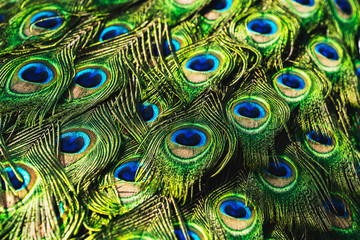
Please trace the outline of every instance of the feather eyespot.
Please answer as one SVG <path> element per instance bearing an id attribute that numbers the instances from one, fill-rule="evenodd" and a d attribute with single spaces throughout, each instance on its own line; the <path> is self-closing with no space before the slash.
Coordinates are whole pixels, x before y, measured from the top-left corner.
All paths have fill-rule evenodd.
<path id="1" fill-rule="evenodd" d="M 264 181 L 265 181 L 273 187 L 278 188 L 283 188 L 291 186 L 295 181 L 296 179 L 296 171 L 294 166 L 288 161 L 281 157 L 279 157 L 277 162 L 273 161 L 270 161 L 267 167 L 262 170 L 261 174 Z"/>
<path id="2" fill-rule="evenodd" d="M 318 43 L 320 44 L 316 44 L 314 48 L 316 53 L 321 55 L 326 58 L 330 60 L 335 61 L 339 59 L 339 56 L 337 52 L 334 47 L 326 43 Z"/>
<path id="3" fill-rule="evenodd" d="M 63 24 L 63 20 L 56 12 L 48 11 L 44 11 L 37 13 L 31 17 L 30 22 L 30 23 L 35 25 L 36 27 L 43 28 L 50 30 L 54 30 L 58 28 Z"/>
<path id="4" fill-rule="evenodd" d="M 360 80 L 360 61 L 355 61 L 355 73 L 358 79 Z"/>
<path id="5" fill-rule="evenodd" d="M 213 0 L 211 3 L 212 10 L 213 9 L 219 11 L 225 11 L 229 9 L 232 5 L 232 0 Z"/>
<path id="6" fill-rule="evenodd" d="M 224 12 L 228 10 L 229 10 L 233 3 L 233 1 L 231 0 L 213 0 L 210 4 L 209 9 L 204 15 L 204 17 L 208 20 L 212 21 L 218 19 L 221 15 Z"/>
<path id="7" fill-rule="evenodd" d="M 331 71 L 334 68 L 336 68 L 340 66 L 342 60 L 343 54 L 343 52 L 341 48 L 338 44 L 333 41 L 329 39 L 325 39 L 314 42 L 311 47 L 311 52 L 314 59 L 320 66 L 323 70 L 327 71 Z"/>
<path id="8" fill-rule="evenodd" d="M 234 104 L 233 104 L 231 113 L 233 118 L 236 122 L 241 128 L 250 129 L 258 129 L 264 125 L 269 119 L 269 110 L 267 106 L 261 102 L 257 100 L 253 99 L 243 99 L 238 102 Z"/>
<path id="9" fill-rule="evenodd" d="M 215 71 L 219 66 L 219 60 L 215 55 L 209 54 L 203 54 L 193 57 L 187 61 L 185 65 L 187 69 L 194 71 L 202 72 L 206 72 Z"/>
<path id="10" fill-rule="evenodd" d="M 308 93 L 311 85 L 311 81 L 306 73 L 300 70 L 292 69 L 283 69 L 274 76 L 273 80 L 273 84 L 278 93 L 285 98 L 288 102 L 292 102 L 302 100 Z"/>
<path id="11" fill-rule="evenodd" d="M 7 174 L 12 186 L 13 186 L 16 191 L 20 191 L 27 187 L 30 182 L 30 174 L 24 169 L 18 166 L 16 168 L 22 178 L 22 181 L 20 180 L 16 177 L 14 172 L 11 167 L 7 167 L 2 171 L 7 172 Z M 7 189 L 3 180 L 1 180 L 1 187 L 4 192 Z"/>
<path id="12" fill-rule="evenodd" d="M 278 36 L 281 29 L 281 27 L 279 23 L 280 21 L 278 18 L 272 15 L 254 15 L 249 17 L 246 21 L 246 29 L 250 37 L 257 43 L 262 44 L 267 43 L 273 40 L 277 39 Z"/>
<path id="13" fill-rule="evenodd" d="M 121 165 L 115 170 L 114 177 L 119 180 L 131 182 L 135 182 L 135 177 L 138 170 L 140 166 L 140 161 L 130 161 Z"/>
<path id="14" fill-rule="evenodd" d="M 217 71 L 222 63 L 222 60 L 216 55 L 212 53 L 207 52 L 205 53 L 198 54 L 194 56 L 193 56 L 186 60 L 183 64 L 183 70 L 188 81 L 195 84 L 199 84 L 205 82 L 215 75 Z"/>
<path id="15" fill-rule="evenodd" d="M 352 17 L 353 13 L 353 7 L 351 3 L 347 0 L 332 0 L 336 12 L 341 18 L 345 19 L 349 19 Z"/>
<path id="16" fill-rule="evenodd" d="M 162 52 L 165 57 L 170 55 L 172 53 L 170 47 L 169 41 L 167 40 L 166 39 L 162 45 Z M 181 41 L 177 39 L 173 38 L 172 40 L 171 38 L 171 45 L 173 49 L 175 52 L 179 50 L 181 47 Z M 157 49 L 155 47 L 154 51 L 154 55 L 156 56 L 159 56 L 159 53 Z"/>
<path id="17" fill-rule="evenodd" d="M 112 25 L 105 28 L 101 33 L 99 37 L 99 40 L 100 42 L 105 41 L 112 38 L 128 33 L 130 31 L 129 28 L 124 25 L 116 24 L 118 25 Z"/>
<path id="18" fill-rule="evenodd" d="M 52 84 L 57 77 L 57 73 L 53 65 L 46 61 L 40 60 L 33 60 L 24 63 L 18 67 L 9 82 L 9 88 L 11 92 L 21 94 L 32 94 L 40 91 Z"/>
<path id="19" fill-rule="evenodd" d="M 25 37 L 29 37 L 35 35 L 39 35 L 47 32 L 51 33 L 60 29 L 65 25 L 64 16 L 60 13 L 57 11 L 55 11 L 48 9 L 40 11 L 39 11 L 33 14 L 29 17 L 28 16 L 27 20 L 23 26 L 22 31 L 22 32 Z"/>
<path id="20" fill-rule="evenodd" d="M 188 159 L 193 158 L 199 155 L 205 151 L 209 145 L 211 139 L 209 134 L 206 130 L 196 126 L 186 126 L 188 127 L 183 127 L 173 131 L 169 135 L 167 139 L 167 145 L 171 153 L 177 157 L 184 159 Z"/>
<path id="21" fill-rule="evenodd" d="M 65 218 L 68 213 L 69 209 L 68 207 L 61 202 L 60 201 L 59 207 L 57 209 L 57 215 L 56 213 L 57 219 Z"/>
<path id="22" fill-rule="evenodd" d="M 205 134 L 201 131 L 197 129 L 187 128 L 185 129 L 181 129 L 175 132 L 171 135 L 171 141 L 174 143 L 185 146 L 197 147 L 201 147 L 204 146 L 207 141 L 207 138 Z"/>
<path id="23" fill-rule="evenodd" d="M 67 132 L 62 134 L 60 138 L 61 138 L 60 143 L 60 151 L 64 153 L 71 154 L 78 154 L 83 152 L 87 149 L 90 144 L 90 136 L 84 132 L 79 131 L 76 131 L 72 132 Z"/>
<path id="24" fill-rule="evenodd" d="M 252 205 L 248 203 L 245 205 L 245 199 L 235 196 L 228 196 L 220 201 L 217 207 L 217 214 L 219 219 L 226 227 L 226 228 L 230 229 L 234 231 L 242 231 L 252 226 L 255 221 L 256 213 Z"/>
<path id="25" fill-rule="evenodd" d="M 152 104 L 148 102 L 144 102 L 139 104 L 138 109 L 142 118 L 145 122 L 152 122 L 156 120 L 160 113 L 160 108 L 156 104 Z"/>
<path id="26" fill-rule="evenodd" d="M 336 145 L 336 141 L 334 137 L 331 136 L 324 133 L 313 131 L 308 132 L 305 137 L 306 142 L 310 148 L 318 153 L 323 154 L 329 153 L 333 151 Z"/>
<path id="27" fill-rule="evenodd" d="M 302 5 L 309 6 L 313 6 L 314 4 L 314 0 L 290 0 L 296 2 Z"/>
<path id="28" fill-rule="evenodd" d="M 111 77 L 110 72 L 105 68 L 97 66 L 91 66 L 78 69 L 74 78 L 73 83 L 70 87 L 70 93 L 72 99 L 79 99 L 87 97 L 105 87 L 109 81 Z"/>
<path id="29" fill-rule="evenodd" d="M 194 226 L 186 225 L 186 230 L 187 234 L 191 240 L 202 240 L 206 239 L 203 233 Z M 181 226 L 176 225 L 174 228 L 174 233 L 176 237 L 177 240 L 186 240 L 186 238 L 183 231 L 180 227 Z"/>
<path id="30" fill-rule="evenodd" d="M 25 81 L 35 83 L 41 84 L 45 84 L 51 81 L 54 77 L 54 73 L 52 69 L 48 65 L 43 62 L 32 62 L 21 67 L 18 73 L 19 78 Z"/>
<path id="31" fill-rule="evenodd" d="M 336 195 L 331 194 L 331 199 L 325 202 L 324 207 L 325 210 L 327 214 L 327 216 L 333 227 L 341 229 L 348 229 L 352 227 L 353 222 L 352 213 L 349 206 L 344 200 L 344 199 L 337 195 Z"/>
<path id="32" fill-rule="evenodd" d="M 61 153 L 60 156 L 60 160 L 61 164 L 65 167 L 69 165 L 78 160 L 88 153 L 88 151 L 92 148 L 96 141 L 96 135 L 92 131 L 85 129 L 79 128 L 74 129 L 69 129 L 61 133 L 59 143 L 59 148 Z"/>
<path id="33" fill-rule="evenodd" d="M 16 177 L 14 172 L 10 166 L 6 166 L 3 171 L 7 173 L 10 182 L 12 186 L 16 191 L 16 196 L 5 186 L 5 182 L 1 179 L 1 190 L 5 192 L 5 193 L 1 195 L 0 200 L 0 204 L 5 210 L 13 206 L 20 201 L 24 200 L 24 199 L 29 193 L 35 184 L 37 179 L 37 175 L 33 169 L 26 165 L 17 163 L 15 167 L 17 171 L 21 176 L 22 179 L 20 180 Z"/>
<path id="34" fill-rule="evenodd" d="M 76 73 L 74 80 L 75 83 L 80 86 L 86 88 L 92 89 L 97 88 L 103 85 L 107 79 L 107 75 L 105 71 L 100 68 L 87 68 L 85 69 L 80 71 Z"/>
<path id="35" fill-rule="evenodd" d="M 141 163 L 141 159 L 140 157 L 138 158 L 133 158 L 119 165 L 114 171 L 114 177 L 116 181 L 116 183 L 115 187 L 118 193 L 119 197 L 124 198 L 129 198 L 134 196 L 140 193 L 141 192 L 140 183 L 142 183 L 146 181 L 149 176 L 149 174 L 148 174 L 143 178 L 145 179 L 138 180 L 137 178 L 137 174 L 141 174 L 140 171 L 144 170 L 142 165 Z"/>
<path id="36" fill-rule="evenodd" d="M 306 17 L 317 9 L 319 2 L 318 0 L 288 0 L 289 4 L 293 7 L 293 9 L 300 13 L 304 14 L 304 17 Z"/>
<path id="37" fill-rule="evenodd" d="M 270 35 L 275 34 L 277 31 L 277 26 L 275 22 L 269 19 L 264 18 L 262 19 L 255 19 L 248 22 L 247 26 L 248 30 L 259 34 Z"/>

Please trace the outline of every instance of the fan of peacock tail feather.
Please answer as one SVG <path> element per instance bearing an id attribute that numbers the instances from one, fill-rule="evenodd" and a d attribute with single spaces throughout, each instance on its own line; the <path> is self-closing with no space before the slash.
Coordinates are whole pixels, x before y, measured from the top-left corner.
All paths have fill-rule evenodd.
<path id="1" fill-rule="evenodd" d="M 2 0 L 0 7 L 0 239 L 72 239 L 93 240 L 97 239 L 150 240 L 213 240 L 360 239 L 360 3 L 355 0 Z"/>

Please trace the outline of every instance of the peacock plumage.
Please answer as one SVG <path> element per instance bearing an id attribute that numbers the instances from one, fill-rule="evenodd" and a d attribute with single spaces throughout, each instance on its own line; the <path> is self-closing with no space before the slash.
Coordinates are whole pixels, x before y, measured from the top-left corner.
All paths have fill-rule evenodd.
<path id="1" fill-rule="evenodd" d="M 360 237 L 360 3 L 356 0 L 53 0 L 2 0 L 0 7 L 0 239 L 32 239 L 215 240 L 236 239 L 240 240 L 333 239 L 352 240 Z"/>

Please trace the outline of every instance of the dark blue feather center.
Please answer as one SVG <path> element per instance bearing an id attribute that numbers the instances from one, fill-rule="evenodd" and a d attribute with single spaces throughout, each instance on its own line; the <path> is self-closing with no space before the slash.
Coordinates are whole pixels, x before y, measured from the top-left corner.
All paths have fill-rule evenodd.
<path id="1" fill-rule="evenodd" d="M 345 206 L 340 200 L 336 199 L 332 199 L 331 201 L 327 201 L 325 204 L 325 209 L 329 211 L 333 214 L 339 217 L 347 217 L 348 215 L 348 211 L 347 211 Z"/>
<path id="2" fill-rule="evenodd" d="M 129 32 L 129 29 L 122 25 L 114 25 L 107 27 L 101 32 L 99 40 L 102 41 L 104 41 L 118 36 Z"/>
<path id="3" fill-rule="evenodd" d="M 176 228 L 174 231 L 175 235 L 178 240 L 186 240 L 186 238 L 181 229 L 180 228 Z M 190 230 L 187 231 L 187 232 L 189 236 L 190 239 L 193 240 L 201 240 L 201 239 L 194 231 Z"/>
<path id="4" fill-rule="evenodd" d="M 277 177 L 288 178 L 292 176 L 292 171 L 290 167 L 286 164 L 282 162 L 274 163 L 276 162 L 270 162 L 268 168 L 264 170 L 266 172 Z"/>
<path id="5" fill-rule="evenodd" d="M 329 136 L 320 132 L 311 131 L 311 132 L 307 134 L 307 137 L 311 140 L 323 145 L 330 146 L 332 145 L 333 141 Z"/>
<path id="6" fill-rule="evenodd" d="M 69 132 L 63 133 L 60 137 L 60 151 L 64 153 L 73 154 L 77 154 L 82 152 L 87 149 L 90 144 L 90 138 L 85 132 L 79 131 L 75 131 L 73 132 Z"/>
<path id="7" fill-rule="evenodd" d="M 115 178 L 122 180 L 131 182 L 135 182 L 135 179 L 136 173 L 139 168 L 140 162 L 138 161 L 130 161 L 132 162 L 128 162 L 121 165 L 115 170 Z"/>
<path id="8" fill-rule="evenodd" d="M 247 25 L 248 29 L 249 29 L 254 32 L 262 34 L 270 35 L 276 33 L 277 31 L 277 26 L 275 22 L 269 19 L 262 18 L 260 19 L 255 19 L 250 21 Z"/>
<path id="9" fill-rule="evenodd" d="M 23 180 L 20 180 L 16 177 L 14 171 L 10 168 L 12 167 L 6 167 L 3 172 L 7 172 L 9 180 L 11 184 L 14 188 L 16 190 L 20 190 L 25 188 L 29 184 L 30 180 L 30 174 L 24 169 L 20 167 L 16 167 L 17 170 L 20 175 L 21 175 L 22 179 Z M 6 186 L 4 181 L 1 178 L 1 186 L 2 190 L 6 190 Z"/>
<path id="10" fill-rule="evenodd" d="M 211 54 L 203 54 L 201 55 L 200 55 L 193 57 L 187 61 L 186 65 L 186 69 L 187 68 L 194 71 L 207 72 L 215 71 L 219 66 L 220 62 L 218 58 L 215 55 Z"/>
<path id="11" fill-rule="evenodd" d="M 307 6 L 314 6 L 314 0 L 292 0 L 300 4 Z"/>
<path id="12" fill-rule="evenodd" d="M 35 23 L 35 26 L 42 28 L 47 28 L 45 29 L 53 30 L 58 28 L 63 24 L 63 20 L 57 13 L 48 11 L 44 11 L 36 14 L 32 17 L 30 21 L 31 23 Z"/>
<path id="13" fill-rule="evenodd" d="M 247 207 L 246 206 L 244 202 L 236 200 L 228 200 L 221 203 L 220 208 L 220 212 L 227 215 L 235 218 L 244 220 L 246 219 L 250 219 L 251 217 L 251 210 Z"/>
<path id="14" fill-rule="evenodd" d="M 140 114 L 142 118 L 145 122 L 149 122 L 153 121 L 158 117 L 159 113 L 159 107 L 154 104 L 146 103 L 146 102 L 144 103 L 140 103 L 138 107 Z"/>
<path id="15" fill-rule="evenodd" d="M 84 139 L 81 136 L 77 137 L 68 136 L 61 138 L 60 145 L 60 151 L 68 153 L 76 153 L 80 151 L 81 150 L 85 143 Z"/>
<path id="16" fill-rule="evenodd" d="M 336 50 L 330 45 L 326 43 L 320 43 L 315 46 L 315 51 L 327 58 L 334 61 L 339 59 L 339 56 Z"/>
<path id="17" fill-rule="evenodd" d="M 180 133 L 176 138 L 176 142 L 179 144 L 189 146 L 196 146 L 201 142 L 201 138 L 199 134 L 195 133 L 194 132 L 191 136 L 190 134 L 188 137 L 186 133 Z"/>
<path id="18" fill-rule="evenodd" d="M 12 185 L 16 190 L 21 188 L 23 184 L 23 182 L 18 180 L 16 176 L 15 177 L 15 173 L 11 170 L 12 171 L 6 171 L 8 172 L 8 176 L 10 181 Z M 2 190 L 6 190 L 5 183 L 1 178 L 1 182 Z"/>
<path id="19" fill-rule="evenodd" d="M 190 64 L 190 68 L 197 71 L 208 71 L 212 69 L 214 65 L 214 61 L 211 59 L 207 58 L 203 57 L 205 58 L 200 58 L 194 61 Z"/>
<path id="20" fill-rule="evenodd" d="M 232 4 L 232 0 L 214 0 L 210 3 L 210 7 L 213 9 L 220 11 L 224 11 L 230 8 Z"/>
<path id="21" fill-rule="evenodd" d="M 360 68 L 359 66 L 356 70 L 356 75 L 360 80 Z"/>
<path id="22" fill-rule="evenodd" d="M 85 88 L 97 88 L 101 86 L 106 80 L 107 76 L 105 72 L 102 69 L 98 68 L 88 68 L 77 73 L 74 80 L 76 84 L 77 84 Z"/>
<path id="23" fill-rule="evenodd" d="M 265 117 L 266 113 L 264 108 L 260 105 L 254 102 L 248 101 L 250 102 L 242 102 L 238 104 L 234 107 L 234 113 L 241 116 L 249 118 L 258 119 Z"/>
<path id="24" fill-rule="evenodd" d="M 335 4 L 337 4 L 342 11 L 348 15 L 351 15 L 352 13 L 352 8 L 350 3 L 348 2 L 350 1 L 344 0 L 335 0 Z"/>
<path id="25" fill-rule="evenodd" d="M 300 90 L 305 88 L 305 83 L 303 79 L 299 76 L 291 73 L 285 73 L 281 75 L 280 75 L 277 80 L 278 82 L 279 83 L 293 89 Z"/>
<path id="26" fill-rule="evenodd" d="M 24 66 L 20 69 L 18 74 L 21 79 L 25 81 L 31 82 L 39 84 L 45 84 L 49 82 L 53 79 L 54 74 L 52 70 L 47 66 L 43 63 L 29 63 Z"/>
<path id="27" fill-rule="evenodd" d="M 167 40 L 163 43 L 162 47 L 162 51 L 165 57 L 166 56 L 167 56 L 171 54 L 170 46 L 168 40 Z M 174 39 L 172 39 L 171 42 L 172 48 L 173 48 L 175 52 L 179 50 L 181 46 L 180 47 L 180 42 Z M 159 56 L 158 48 L 154 47 L 154 54 L 155 56 Z"/>
<path id="28" fill-rule="evenodd" d="M 205 145 L 207 139 L 205 134 L 199 130 L 197 129 L 189 128 L 185 128 L 177 131 L 173 133 L 171 137 L 171 141 L 177 144 L 185 146 L 194 147 L 200 147 L 204 145 Z"/>

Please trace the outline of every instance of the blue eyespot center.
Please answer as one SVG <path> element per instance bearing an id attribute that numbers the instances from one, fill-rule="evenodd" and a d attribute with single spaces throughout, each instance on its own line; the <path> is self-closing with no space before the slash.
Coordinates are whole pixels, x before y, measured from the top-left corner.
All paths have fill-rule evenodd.
<path id="1" fill-rule="evenodd" d="M 293 173 L 292 172 L 291 168 L 286 164 L 282 162 L 277 162 L 279 163 L 274 162 L 270 162 L 267 168 L 263 170 L 266 172 L 277 177 L 286 178 L 287 178 L 291 177 Z"/>
<path id="2" fill-rule="evenodd" d="M 99 39 L 99 41 L 104 41 L 118 36 L 129 32 L 129 29 L 122 25 L 111 25 L 113 26 L 106 27 L 101 33 Z"/>
<path id="3" fill-rule="evenodd" d="M 135 179 L 136 173 L 138 170 L 140 166 L 140 161 L 130 161 L 119 166 L 115 171 L 114 175 L 117 179 L 130 182 L 135 182 Z"/>
<path id="4" fill-rule="evenodd" d="M 252 214 L 250 209 L 247 207 L 246 206 L 244 202 L 237 200 L 227 200 L 220 204 L 220 211 L 221 213 L 229 216 L 234 218 L 243 220 L 250 219 Z"/>
<path id="5" fill-rule="evenodd" d="M 335 0 L 335 4 L 337 4 L 340 9 L 345 13 L 348 15 L 351 15 L 352 13 L 352 9 L 351 5 L 348 0 Z"/>
<path id="6" fill-rule="evenodd" d="M 305 87 L 305 83 L 303 79 L 299 76 L 294 74 L 288 73 L 284 73 L 277 78 L 277 81 L 278 83 L 293 89 L 300 90 L 304 89 Z"/>
<path id="7" fill-rule="evenodd" d="M 9 181 L 10 179 L 11 185 L 16 189 L 14 190 L 18 191 L 22 190 L 26 188 L 30 182 L 30 174 L 24 169 L 18 166 L 16 166 L 16 168 L 19 173 L 22 177 L 22 181 L 20 180 L 16 177 L 14 172 L 11 167 L 7 167 L 3 169 L 4 173 L 6 171 L 8 175 Z M 1 179 L 1 186 L 2 190 L 6 190 L 5 182 Z"/>
<path id="8" fill-rule="evenodd" d="M 232 0 L 213 0 L 210 5 L 211 5 L 212 8 L 219 11 L 224 11 L 230 8 L 232 4 Z"/>
<path id="9" fill-rule="evenodd" d="M 254 102 L 248 101 L 244 102 L 242 102 L 238 104 L 234 107 L 234 113 L 237 115 L 244 117 L 255 119 L 260 119 L 265 117 L 266 113 L 264 108 L 259 104 Z"/>
<path id="10" fill-rule="evenodd" d="M 314 6 L 314 0 L 291 0 L 294 1 L 300 4 L 307 6 Z"/>
<path id="11" fill-rule="evenodd" d="M 177 144 L 185 146 L 194 147 L 201 147 L 205 145 L 207 140 L 207 138 L 205 134 L 201 131 L 197 129 L 193 128 L 186 128 L 178 130 L 171 135 L 171 141 Z"/>
<path id="12" fill-rule="evenodd" d="M 54 78 L 54 74 L 52 69 L 44 63 L 36 62 L 33 63 L 29 63 L 24 66 L 19 70 L 18 75 L 22 80 L 29 82 L 40 84 L 45 84 L 49 82 Z"/>
<path id="13" fill-rule="evenodd" d="M 55 214 L 58 220 L 60 220 L 63 216 L 65 214 L 65 210 L 64 205 L 61 201 L 59 205 L 59 206 L 54 208 L 55 212 Z"/>
<path id="14" fill-rule="evenodd" d="M 165 56 L 169 56 L 171 53 L 170 46 L 168 40 L 167 40 L 163 43 L 162 47 L 162 51 L 164 55 Z M 180 47 L 180 42 L 175 39 L 171 39 L 171 43 L 172 47 L 175 52 L 179 50 L 181 46 Z M 155 47 L 154 51 L 154 55 L 156 56 L 159 56 L 159 53 L 157 49 Z"/>
<path id="15" fill-rule="evenodd" d="M 1 24 L 4 20 L 5 16 L 4 14 L 0 14 L 0 22 Z"/>
<path id="16" fill-rule="evenodd" d="M 333 141 L 331 137 L 327 135 L 320 132 L 312 131 L 307 134 L 307 138 L 318 143 L 323 145 L 330 146 L 333 144 Z"/>
<path id="17" fill-rule="evenodd" d="M 80 131 L 71 131 L 73 132 L 68 132 L 61 134 L 60 139 L 60 151 L 64 153 L 73 154 L 78 154 L 83 152 L 87 149 L 90 144 L 90 139 L 89 135 L 84 132 Z"/>
<path id="18" fill-rule="evenodd" d="M 95 89 L 101 86 L 106 82 L 107 76 L 105 72 L 102 69 L 98 68 L 88 68 L 78 72 L 75 76 L 74 81 L 76 84 L 81 86 L 85 88 Z"/>
<path id="19" fill-rule="evenodd" d="M 276 33 L 278 28 L 275 22 L 269 19 L 262 18 L 260 19 L 255 19 L 248 22 L 247 27 L 249 30 L 254 32 L 266 35 L 271 35 Z"/>
<path id="20" fill-rule="evenodd" d="M 331 212 L 333 214 L 339 217 L 347 217 L 349 214 L 345 207 L 344 203 L 337 199 L 332 199 L 331 201 L 327 201 L 324 206 L 326 210 Z"/>
<path id="21" fill-rule="evenodd" d="M 155 120 L 158 116 L 160 111 L 159 110 L 158 106 L 154 105 L 156 104 L 147 103 L 149 102 L 139 103 L 138 109 L 142 118 L 145 122 L 151 122 Z"/>
<path id="22" fill-rule="evenodd" d="M 356 70 L 356 72 L 355 72 L 358 79 L 360 79 L 360 68 L 359 66 Z"/>
<path id="23" fill-rule="evenodd" d="M 326 43 L 320 43 L 315 46 L 315 51 L 330 60 L 334 60 L 335 61 L 339 59 L 339 56 L 337 51 L 330 45 Z"/>
<path id="24" fill-rule="evenodd" d="M 186 240 L 186 238 L 183 232 L 180 228 L 175 228 L 174 232 L 177 239 L 180 240 Z M 198 236 L 198 234 L 191 230 L 187 230 L 188 236 L 189 236 L 191 240 L 201 240 L 200 236 Z"/>
<path id="25" fill-rule="evenodd" d="M 186 62 L 186 68 L 194 71 L 207 72 L 215 71 L 219 66 L 220 62 L 219 60 L 215 55 L 211 54 L 207 53 L 209 54 L 204 54 L 193 57 Z"/>
<path id="26" fill-rule="evenodd" d="M 30 22 L 31 24 L 35 23 L 35 26 L 42 28 L 45 28 L 50 30 L 54 30 L 58 28 L 63 24 L 63 19 L 55 12 L 47 11 L 43 11 L 36 14 L 31 18 Z"/>

